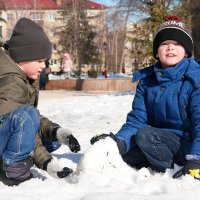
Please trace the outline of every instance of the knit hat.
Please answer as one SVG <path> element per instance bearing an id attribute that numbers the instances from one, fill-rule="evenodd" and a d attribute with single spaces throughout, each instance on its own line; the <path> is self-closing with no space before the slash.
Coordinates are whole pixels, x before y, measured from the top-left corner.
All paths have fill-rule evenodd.
<path id="1" fill-rule="evenodd" d="M 43 59 L 50 59 L 52 54 L 52 45 L 49 39 L 45 33 L 42 27 L 40 26 L 36 23 L 26 18 L 21 18 L 16 24 L 13 31 L 12 35 L 9 41 L 9 45 L 8 52 L 10 56 L 15 62 L 30 61 L 38 60 Z"/>
<path id="2" fill-rule="evenodd" d="M 167 40 L 174 40 L 180 43 L 185 49 L 188 55 L 188 57 L 191 57 L 192 56 L 193 48 L 193 40 L 189 30 L 187 28 L 183 22 L 183 20 L 177 16 L 168 16 L 165 18 L 165 22 L 160 25 L 154 39 L 153 44 L 153 54 L 154 58 L 158 59 L 156 56 L 159 46 L 161 43 Z"/>

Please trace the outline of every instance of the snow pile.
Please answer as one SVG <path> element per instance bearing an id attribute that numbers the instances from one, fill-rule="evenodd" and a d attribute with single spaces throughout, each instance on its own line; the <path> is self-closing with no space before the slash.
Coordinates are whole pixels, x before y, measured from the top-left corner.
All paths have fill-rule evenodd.
<path id="1" fill-rule="evenodd" d="M 109 138 L 108 138 L 100 140 L 93 145 L 84 153 L 82 158 L 79 164 L 78 165 L 78 170 L 79 172 L 84 174 L 84 176 L 88 177 L 93 177 L 97 176 L 101 179 L 108 182 L 113 179 L 119 180 L 119 181 L 123 179 L 127 182 L 129 182 L 133 179 L 132 175 L 134 170 L 127 165 L 122 159 L 122 158 L 119 153 L 116 143 L 113 139 Z"/>

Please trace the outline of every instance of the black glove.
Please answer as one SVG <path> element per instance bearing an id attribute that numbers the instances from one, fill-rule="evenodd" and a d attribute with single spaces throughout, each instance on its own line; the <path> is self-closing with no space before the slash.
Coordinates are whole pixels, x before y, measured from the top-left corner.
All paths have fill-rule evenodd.
<path id="1" fill-rule="evenodd" d="M 188 160 L 183 168 L 176 172 L 173 176 L 173 178 L 178 178 L 184 175 L 189 174 L 195 178 L 195 179 L 199 179 L 200 181 L 200 161 L 196 160 Z"/>
<path id="2" fill-rule="evenodd" d="M 92 145 L 96 142 L 102 139 L 106 139 L 104 138 L 109 137 L 112 138 L 116 143 L 116 138 L 114 134 L 112 133 L 108 134 L 98 134 L 91 138 L 90 142 Z"/>
<path id="3" fill-rule="evenodd" d="M 59 128 L 58 128 L 56 132 L 56 136 L 59 142 L 68 146 L 69 146 L 70 150 L 75 153 L 79 151 L 80 151 L 80 146 L 78 140 L 73 136 L 71 131 L 69 129 Z"/>
<path id="4" fill-rule="evenodd" d="M 124 154 L 125 152 L 126 147 L 125 142 L 119 139 L 112 133 L 108 134 L 98 134 L 91 138 L 90 142 L 92 145 L 96 142 L 102 139 L 106 139 L 104 138 L 109 137 L 113 139 L 117 144 L 119 151 L 120 154 Z"/>
<path id="5" fill-rule="evenodd" d="M 73 170 L 67 167 L 64 167 L 62 171 L 57 172 L 57 176 L 60 178 L 65 178 L 66 177 L 73 172 Z"/>
<path id="6" fill-rule="evenodd" d="M 57 159 L 53 158 L 52 158 L 50 159 L 49 159 L 46 161 L 45 162 L 43 165 L 43 170 L 47 171 L 48 174 L 55 178 L 64 178 L 66 177 L 73 172 L 73 170 L 67 167 L 65 167 L 62 169 L 61 170 L 57 162 Z"/>
<path id="7" fill-rule="evenodd" d="M 75 153 L 79 151 L 80 151 L 80 146 L 76 138 L 72 135 L 71 134 L 68 138 L 69 147 L 71 151 Z"/>

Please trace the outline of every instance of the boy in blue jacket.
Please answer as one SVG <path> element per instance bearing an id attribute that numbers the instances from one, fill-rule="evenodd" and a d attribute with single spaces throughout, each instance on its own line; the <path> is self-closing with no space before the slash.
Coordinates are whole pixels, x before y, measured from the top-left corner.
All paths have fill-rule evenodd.
<path id="1" fill-rule="evenodd" d="M 103 134 L 92 138 L 90 143 L 94 144 L 95 142 L 108 136 L 113 138 L 117 143 L 121 155 L 125 162 L 137 168 L 146 167 L 150 167 L 159 172 L 164 172 L 168 168 L 173 168 L 174 163 L 184 167 L 172 177 L 176 178 L 186 174 L 189 174 L 200 180 L 200 88 L 200 66 L 195 60 L 191 58 L 193 50 L 193 39 L 188 29 L 179 17 L 175 16 L 168 16 L 165 20 L 159 27 L 153 42 L 153 57 L 159 61 L 154 65 L 142 70 L 138 71 L 133 74 L 133 80 L 136 81 L 140 80 L 137 86 L 136 93 L 132 105 L 132 110 L 128 113 L 126 122 L 116 135 L 112 134 Z"/>

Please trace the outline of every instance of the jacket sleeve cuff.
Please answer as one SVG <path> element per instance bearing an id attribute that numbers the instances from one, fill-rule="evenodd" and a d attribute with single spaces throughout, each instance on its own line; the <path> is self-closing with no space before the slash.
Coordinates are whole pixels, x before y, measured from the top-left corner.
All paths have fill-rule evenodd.
<path id="1" fill-rule="evenodd" d="M 194 154 L 189 154 L 187 155 L 186 156 L 186 160 L 196 160 L 200 161 L 200 155 Z"/>
<path id="2" fill-rule="evenodd" d="M 43 163 L 43 170 L 47 171 L 47 167 L 50 162 L 51 162 L 52 158 L 51 158 L 47 160 Z"/>
<path id="3" fill-rule="evenodd" d="M 53 128 L 52 133 L 52 138 L 57 141 L 57 130 L 61 127 L 59 126 L 55 126 L 57 127 Z"/>

